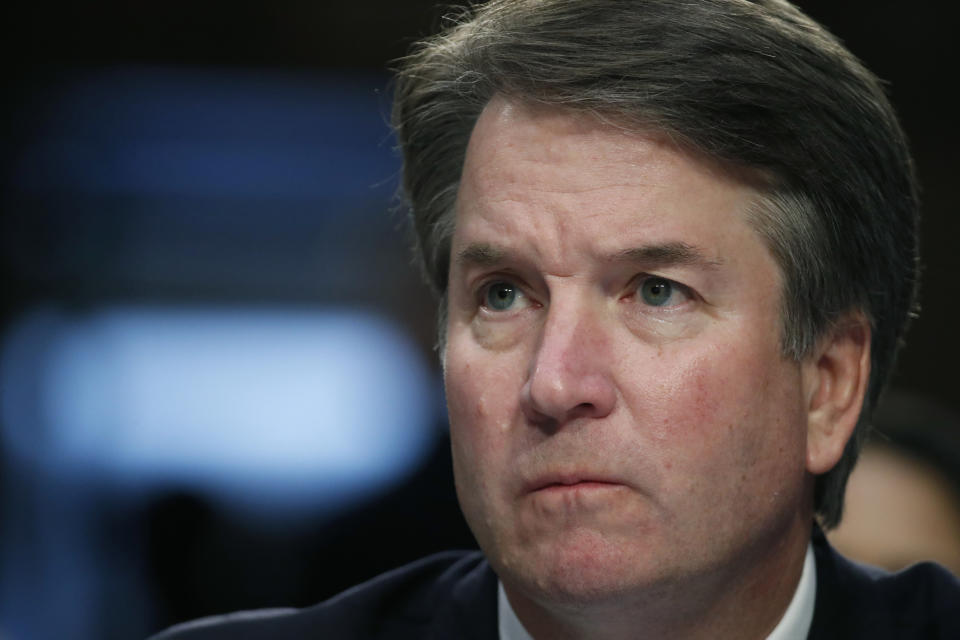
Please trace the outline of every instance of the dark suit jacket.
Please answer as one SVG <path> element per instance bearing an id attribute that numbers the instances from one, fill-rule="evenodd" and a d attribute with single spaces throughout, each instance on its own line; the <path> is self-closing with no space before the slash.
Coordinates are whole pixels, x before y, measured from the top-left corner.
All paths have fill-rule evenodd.
<path id="1" fill-rule="evenodd" d="M 480 552 L 449 552 L 438 554 L 390 572 L 308 609 L 233 614 L 181 625 L 157 636 L 153 640 L 276 640 L 281 639 L 408 640 L 439 640 L 443 639 L 494 640 L 498 639 L 496 590 L 497 578 Z M 944 569 L 931 563 L 920 564 L 895 574 L 857 565 L 840 556 L 830 547 L 818 529 L 812 534 L 817 568 L 817 589 L 815 611 L 809 638 L 814 640 L 843 639 L 891 640 L 895 639 L 960 640 L 960 581 Z"/>

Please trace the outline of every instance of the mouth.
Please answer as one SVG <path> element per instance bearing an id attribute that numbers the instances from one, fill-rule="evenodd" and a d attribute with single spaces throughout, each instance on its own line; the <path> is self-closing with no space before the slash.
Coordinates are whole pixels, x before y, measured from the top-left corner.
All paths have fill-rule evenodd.
<path id="1" fill-rule="evenodd" d="M 551 475 L 538 478 L 529 484 L 527 489 L 529 493 L 544 492 L 555 492 L 610 489 L 623 486 L 623 483 L 611 478 L 591 475 Z"/>

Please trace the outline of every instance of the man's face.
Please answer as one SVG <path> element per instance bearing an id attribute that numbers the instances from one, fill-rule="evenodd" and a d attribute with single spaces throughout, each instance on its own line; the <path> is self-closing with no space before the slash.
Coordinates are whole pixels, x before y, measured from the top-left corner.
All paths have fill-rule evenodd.
<path id="1" fill-rule="evenodd" d="M 451 424 L 456 487 L 466 519 L 509 592 L 554 602 L 594 601 L 689 583 L 691 578 L 729 579 L 733 568 L 761 562 L 782 545 L 810 535 L 809 478 L 805 470 L 806 420 L 803 365 L 783 358 L 780 351 L 780 274 L 776 263 L 745 217 L 756 191 L 657 137 L 632 134 L 582 114 L 526 107 L 497 98 L 483 111 L 470 142 L 460 188 L 450 270 L 445 379 Z"/>

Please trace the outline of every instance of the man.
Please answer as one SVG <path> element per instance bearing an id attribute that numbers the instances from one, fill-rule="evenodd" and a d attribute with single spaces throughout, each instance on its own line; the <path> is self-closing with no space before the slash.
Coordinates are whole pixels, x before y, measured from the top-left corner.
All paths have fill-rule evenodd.
<path id="1" fill-rule="evenodd" d="M 830 35 L 786 2 L 775 0 L 496 0 L 463 17 L 407 57 L 398 75 L 394 120 L 405 161 L 404 183 L 427 276 L 441 297 L 440 347 L 449 408 L 456 485 L 462 508 L 484 554 L 444 554 L 398 570 L 308 610 L 278 614 L 249 614 L 187 626 L 169 637 L 494 638 L 960 638 L 960 586 L 945 570 L 924 564 L 895 577 L 854 566 L 830 550 L 820 530 L 840 521 L 844 488 L 915 301 L 917 204 L 911 164 L 902 134 L 878 81 Z"/>

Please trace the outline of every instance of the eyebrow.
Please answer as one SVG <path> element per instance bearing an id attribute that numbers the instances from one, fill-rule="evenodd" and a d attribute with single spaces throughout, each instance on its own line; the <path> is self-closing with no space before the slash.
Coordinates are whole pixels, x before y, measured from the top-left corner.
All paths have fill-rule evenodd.
<path id="1" fill-rule="evenodd" d="M 474 243 L 466 247 L 459 251 L 455 259 L 456 263 L 460 265 L 475 266 L 489 266 L 502 263 L 508 255 L 508 251 L 501 247 L 486 243 Z"/>
<path id="2" fill-rule="evenodd" d="M 622 262 L 661 266 L 696 266 L 715 269 L 723 265 L 722 259 L 709 258 L 702 249 L 684 242 L 668 242 L 666 243 L 654 244 L 631 248 L 620 251 L 609 257 L 608 261 L 616 263 Z"/>
<path id="3" fill-rule="evenodd" d="M 684 242 L 668 242 L 629 248 L 615 253 L 605 258 L 605 261 L 615 263 L 634 263 L 652 266 L 699 266 L 715 270 L 723 264 L 723 260 L 708 258 L 702 249 Z M 454 259 L 460 265 L 485 267 L 500 264 L 509 258 L 510 253 L 507 249 L 487 243 L 475 243 L 463 248 Z"/>

